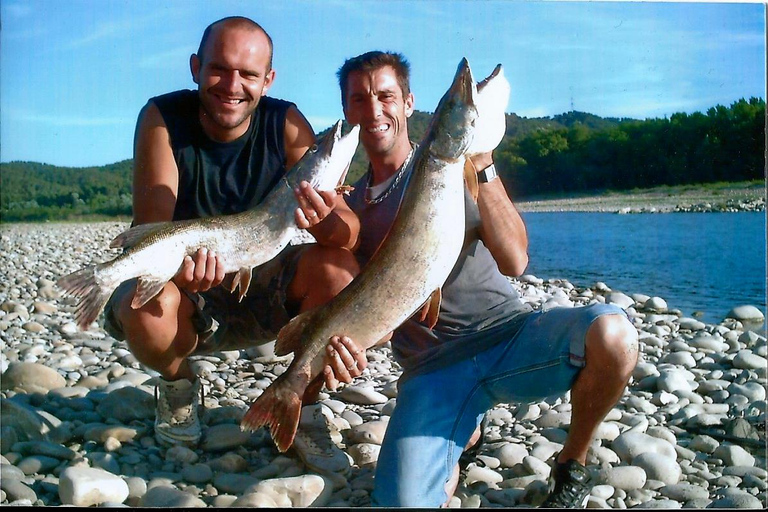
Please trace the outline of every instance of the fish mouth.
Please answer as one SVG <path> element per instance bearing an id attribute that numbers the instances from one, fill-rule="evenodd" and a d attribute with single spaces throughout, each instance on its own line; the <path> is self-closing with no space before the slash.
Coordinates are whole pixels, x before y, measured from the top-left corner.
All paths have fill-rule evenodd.
<path id="1" fill-rule="evenodd" d="M 460 62 L 452 84 L 450 90 L 450 95 L 469 105 L 474 106 L 476 101 L 475 97 L 477 90 L 467 58 L 462 58 Z"/>

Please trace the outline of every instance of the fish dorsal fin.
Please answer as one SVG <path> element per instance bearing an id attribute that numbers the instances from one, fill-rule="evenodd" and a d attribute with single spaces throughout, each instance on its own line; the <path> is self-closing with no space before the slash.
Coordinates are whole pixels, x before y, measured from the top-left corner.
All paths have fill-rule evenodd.
<path id="1" fill-rule="evenodd" d="M 134 309 L 138 309 L 142 307 L 159 293 L 168 281 L 165 279 L 153 279 L 145 277 L 139 277 L 138 279 L 136 291 L 130 306 Z"/>
<path id="2" fill-rule="evenodd" d="M 424 322 L 426 319 L 429 329 L 433 329 L 437 322 L 442 298 L 441 288 L 437 288 L 426 301 L 421 309 L 419 321 Z"/>
<path id="3" fill-rule="evenodd" d="M 467 188 L 474 202 L 477 203 L 477 200 L 479 192 L 479 183 L 476 169 L 470 158 L 466 157 L 464 165 L 464 177 Z"/>
<path id="4" fill-rule="evenodd" d="M 121 248 L 126 249 L 134 246 L 149 234 L 158 230 L 167 224 L 166 222 L 156 222 L 158 223 L 143 224 L 132 227 L 116 236 L 110 244 L 110 248 Z"/>
<path id="5" fill-rule="evenodd" d="M 235 275 L 232 282 L 230 291 L 234 293 L 239 287 L 238 300 L 240 303 L 248 291 L 252 275 L 251 268 L 247 267 L 241 267 Z"/>
<path id="6" fill-rule="evenodd" d="M 275 354 L 278 356 L 283 356 L 300 349 L 304 331 L 307 325 L 312 322 L 317 309 L 313 309 L 302 313 L 295 317 L 286 325 L 278 333 L 275 345 Z"/>

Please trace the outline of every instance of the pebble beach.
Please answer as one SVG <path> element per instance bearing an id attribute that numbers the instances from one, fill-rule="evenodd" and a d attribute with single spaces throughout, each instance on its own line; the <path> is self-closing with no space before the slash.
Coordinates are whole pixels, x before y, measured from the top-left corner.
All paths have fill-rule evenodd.
<path id="1" fill-rule="evenodd" d="M 368 507 L 379 448 L 397 397 L 397 380 L 401 372 L 387 345 L 368 351 L 368 367 L 360 378 L 334 392 L 324 390 L 312 412 L 326 416 L 332 439 L 346 456 L 343 467 L 307 468 L 294 453 L 279 454 L 267 432 L 242 433 L 238 424 L 250 404 L 290 364 L 290 357 L 277 358 L 258 348 L 197 357 L 194 366 L 205 387 L 204 437 L 197 449 L 160 447 L 153 438 L 154 394 L 158 375 L 139 364 L 123 343 L 108 336 L 97 323 L 81 332 L 72 318 L 74 299 L 62 297 L 53 282 L 59 277 L 88 264 L 105 261 L 119 254 L 108 248 L 110 240 L 128 226 L 124 222 L 72 224 L 1 224 L 0 234 L 0 505 L 146 507 Z M 763 312 L 752 304 L 737 304 L 718 325 L 686 317 L 651 290 L 614 290 L 609 280 L 582 289 L 563 279 L 544 280 L 528 274 L 511 282 L 534 308 L 576 307 L 596 302 L 614 303 L 625 309 L 640 335 L 640 360 L 623 396 L 602 422 L 586 462 L 595 483 L 587 508 L 764 508 L 768 503 L 768 473 L 766 463 L 766 386 L 768 350 Z M 566 394 L 534 403 L 501 404 L 489 412 L 484 446 L 448 505 L 452 508 L 535 507 L 545 498 L 552 457 L 560 450 L 570 426 L 570 400 Z"/>

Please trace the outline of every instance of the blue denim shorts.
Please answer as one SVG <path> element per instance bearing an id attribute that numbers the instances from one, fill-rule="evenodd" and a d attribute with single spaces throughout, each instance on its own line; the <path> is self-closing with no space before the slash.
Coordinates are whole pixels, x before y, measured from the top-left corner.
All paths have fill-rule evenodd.
<path id="1" fill-rule="evenodd" d="M 309 245 L 289 245 L 272 260 L 252 270 L 252 279 L 246 296 L 239 302 L 237 293 L 231 293 L 225 283 L 202 293 L 182 292 L 196 305 L 192 320 L 198 335 L 198 343 L 193 354 L 197 355 L 220 351 L 248 348 L 270 342 L 276 338 L 278 332 L 297 313 L 298 305 L 287 304 L 287 289 L 295 275 L 301 254 Z M 135 289 L 135 279 L 122 283 L 109 299 L 104 312 L 104 327 L 107 333 L 119 340 L 124 340 L 123 328 L 115 314 L 116 304 Z"/>
<path id="2" fill-rule="evenodd" d="M 560 307 L 543 312 L 533 311 L 515 336 L 473 357 L 437 371 L 401 380 L 396 406 L 389 423 L 378 461 L 372 498 L 374 507 L 438 507 L 448 500 L 444 488 L 466 444 L 488 410 L 502 403 L 538 401 L 568 391 L 585 362 L 585 341 L 587 330 L 594 320 L 603 315 L 616 314 L 626 317 L 626 313 L 616 305 L 594 304 L 589 306 L 572 308 Z"/>

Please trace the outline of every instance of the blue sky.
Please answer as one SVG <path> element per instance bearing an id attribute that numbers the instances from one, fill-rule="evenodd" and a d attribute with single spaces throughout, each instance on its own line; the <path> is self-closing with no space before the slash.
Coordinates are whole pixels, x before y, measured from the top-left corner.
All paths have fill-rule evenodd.
<path id="1" fill-rule="evenodd" d="M 344 59 L 372 49 L 401 51 L 412 63 L 412 86 L 418 110 L 432 111 L 449 82 L 460 59 L 466 55 L 477 77 L 489 73 L 497 62 L 502 63 L 512 87 L 509 110 L 525 117 L 553 116 L 573 109 L 603 116 L 643 118 L 668 116 L 676 112 L 704 111 L 715 104 L 728 105 L 742 97 L 765 97 L 765 7 L 758 3 L 541 2 L 502 0 L 344 0 L 216 1 L 178 0 L 1 0 L 0 5 L 0 161 L 26 160 L 65 166 L 103 165 L 132 157 L 133 130 L 138 112 L 149 97 L 180 88 L 194 88 L 188 65 L 189 55 L 196 51 L 202 31 L 211 22 L 228 15 L 245 15 L 261 23 L 274 38 L 276 81 L 269 94 L 295 102 L 318 132 L 342 116 L 335 73 Z"/>

